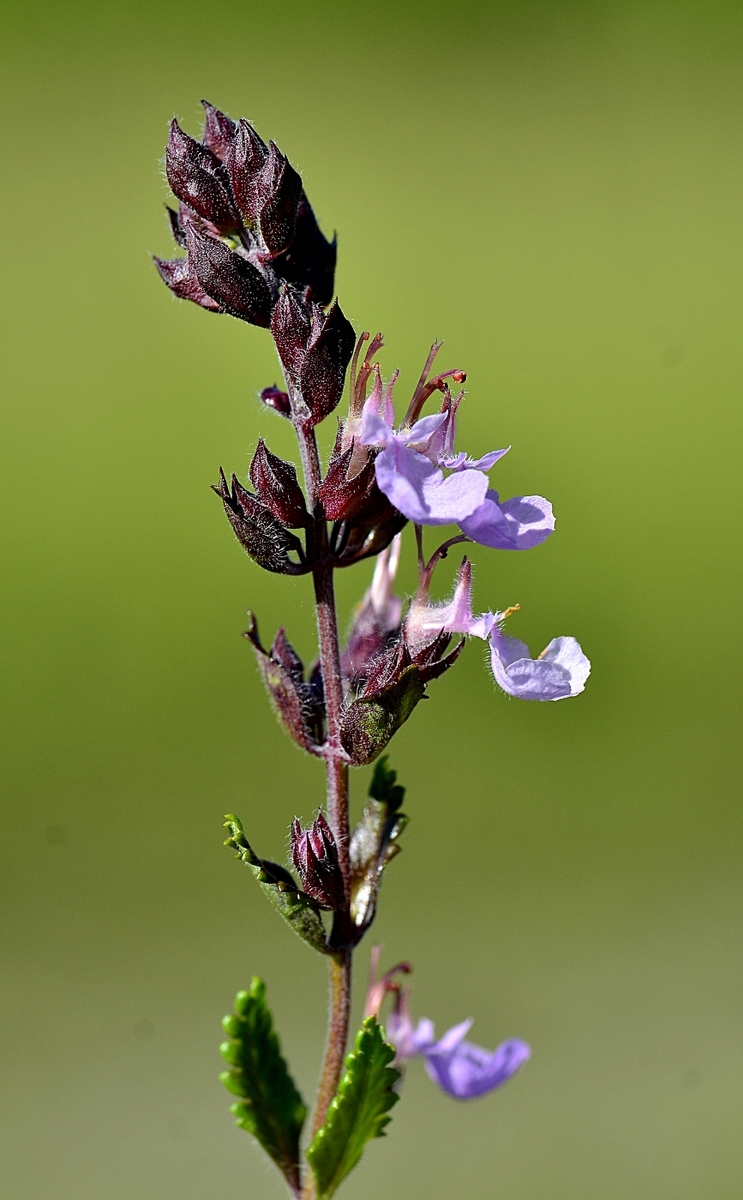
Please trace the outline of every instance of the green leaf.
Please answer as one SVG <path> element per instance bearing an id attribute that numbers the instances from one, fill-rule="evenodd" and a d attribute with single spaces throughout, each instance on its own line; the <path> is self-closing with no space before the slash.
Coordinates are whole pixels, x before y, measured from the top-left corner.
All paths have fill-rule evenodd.
<path id="1" fill-rule="evenodd" d="M 223 1056 L 231 1068 L 219 1076 L 229 1091 L 242 1098 L 240 1102 L 230 1106 L 238 1125 L 253 1134 L 282 1172 L 295 1195 L 299 1195 L 301 1188 L 299 1165 L 299 1141 L 307 1110 L 288 1070 L 265 998 L 265 984 L 259 978 L 253 978 L 249 991 L 239 992 L 236 998 L 236 1014 L 224 1017 L 223 1026 L 231 1039 L 220 1047 Z"/>
<path id="2" fill-rule="evenodd" d="M 246 839 L 241 822 L 234 814 L 227 814 L 225 824 L 231 835 L 224 844 L 238 850 L 238 856 L 251 870 L 265 894 L 296 933 L 316 950 L 322 953 L 328 953 L 325 930 L 318 907 L 312 899 L 299 889 L 290 872 L 280 865 L 258 857 Z"/>
<path id="3" fill-rule="evenodd" d="M 328 1200 L 360 1159 L 366 1144 L 371 1138 L 384 1136 L 384 1128 L 391 1119 L 387 1114 L 400 1097 L 392 1090 L 401 1073 L 388 1065 L 395 1057 L 395 1049 L 384 1040 L 382 1029 L 373 1016 L 364 1021 L 355 1041 L 354 1049 L 346 1059 L 345 1070 L 336 1095 L 330 1105 L 325 1121 L 305 1153 L 316 1180 L 318 1200 Z"/>
<path id="4" fill-rule="evenodd" d="M 409 821 L 407 816 L 399 810 L 404 798 L 405 789 L 396 783 L 397 773 L 387 767 L 387 756 L 377 760 L 369 789 L 370 798 L 353 833 L 349 848 L 351 875 L 351 918 L 360 935 L 373 921 L 383 872 L 387 865 L 400 851 L 397 840 Z"/>
<path id="5" fill-rule="evenodd" d="M 401 806 L 405 795 L 405 788 L 396 784 L 397 772 L 387 767 L 389 757 L 385 756 L 376 762 L 368 791 L 370 796 L 375 800 L 386 805 L 390 813 L 396 813 Z"/>

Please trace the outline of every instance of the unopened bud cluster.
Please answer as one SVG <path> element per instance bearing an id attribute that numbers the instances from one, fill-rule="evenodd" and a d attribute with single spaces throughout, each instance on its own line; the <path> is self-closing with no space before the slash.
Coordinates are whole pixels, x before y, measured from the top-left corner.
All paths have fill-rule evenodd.
<path id="1" fill-rule="evenodd" d="M 184 132 L 176 120 L 172 121 L 166 153 L 166 171 L 169 184 L 180 205 L 177 211 L 169 210 L 174 240 L 189 253 L 186 259 L 156 260 L 163 279 L 175 294 L 216 312 L 227 312 L 253 324 L 268 327 L 281 283 L 294 285 L 318 305 L 327 306 L 332 296 L 337 247 L 323 236 L 302 186 L 302 179 L 272 141 L 267 146 L 246 119 L 235 122 L 205 101 L 206 119 L 201 143 Z"/>

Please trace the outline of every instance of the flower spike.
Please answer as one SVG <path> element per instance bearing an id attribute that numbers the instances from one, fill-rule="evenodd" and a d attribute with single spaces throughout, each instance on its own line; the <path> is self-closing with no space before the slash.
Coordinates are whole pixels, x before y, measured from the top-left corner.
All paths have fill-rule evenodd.
<path id="1" fill-rule="evenodd" d="M 302 1137 L 307 1110 L 283 1057 L 262 982 L 256 978 L 223 1023 L 224 1084 L 239 1100 L 231 1108 L 239 1126 L 252 1134 L 281 1171 L 295 1200 L 331 1200 L 371 1139 L 384 1135 L 407 1061 L 420 1057 L 435 1086 L 457 1100 L 472 1100 L 502 1086 L 531 1056 L 528 1044 L 513 1037 L 491 1051 L 467 1040 L 472 1020 L 461 1021 L 437 1038 L 431 1019 L 410 1017 L 410 963 L 401 962 L 379 976 L 379 949 L 375 948 L 363 1022 L 348 1056 L 352 954 L 375 920 L 384 873 L 398 854 L 408 817 L 402 810 L 405 794 L 384 752 L 438 677 L 454 666 L 469 637 L 488 643 L 494 680 L 511 697 L 548 702 L 580 694 L 591 666 L 574 637 L 556 637 L 536 659 L 503 625 L 519 606 L 480 611 L 475 607 L 474 562 L 463 556 L 449 597 L 438 599 L 433 581 L 439 564 L 459 543 L 509 551 L 535 548 L 553 533 L 555 522 L 550 502 L 536 494 L 501 500 L 489 477 L 509 446 L 474 457 L 456 447 L 457 422 L 468 375 L 460 368 L 436 372 L 442 341 L 433 342 L 401 424 L 394 411 L 399 371 L 383 376 L 378 360 L 383 335 L 356 334 L 334 295 L 337 242 L 323 236 L 297 170 L 274 142 L 204 100 L 203 135 L 196 141 L 174 119 L 167 142 L 166 174 L 177 203 L 166 207 L 170 233 L 181 256 L 153 261 L 170 292 L 205 309 L 270 331 L 284 378 L 253 395 L 292 425 L 299 454 L 281 459 L 256 435 L 246 483 L 220 470 L 216 491 L 235 536 L 254 566 L 275 574 L 312 577 L 319 655 L 306 667 L 281 625 L 267 649 L 251 613 L 246 636 L 274 713 L 296 746 L 324 764 L 326 800 L 307 828 L 295 817 L 289 835 L 289 867 L 256 855 L 236 815 L 226 816 L 227 840 L 289 927 L 331 963 L 331 1007 L 328 1038 L 311 1133 Z M 377 562 L 340 646 L 335 572 L 374 556 Z M 396 583 L 404 526 L 414 523 L 418 582 L 408 600 Z M 368 794 L 354 828 L 350 821 L 349 768 L 374 764 Z M 315 427 L 338 409 L 350 366 L 348 409 L 333 438 L 317 437 Z M 424 527 L 447 527 L 432 554 L 425 548 Z M 378 1018 L 388 1004 L 386 1035 Z"/>

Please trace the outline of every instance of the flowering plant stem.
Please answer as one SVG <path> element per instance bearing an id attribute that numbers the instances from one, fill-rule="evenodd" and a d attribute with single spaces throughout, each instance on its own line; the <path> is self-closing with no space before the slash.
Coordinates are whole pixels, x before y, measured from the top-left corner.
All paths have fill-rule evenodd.
<path id="1" fill-rule="evenodd" d="M 339 638 L 332 563 L 327 553 L 328 546 L 327 525 L 317 500 L 321 479 L 321 469 L 314 430 L 297 423 L 296 427 L 305 481 L 309 509 L 314 518 L 314 537 L 320 548 L 320 558 L 313 571 L 318 639 L 327 721 L 325 753 L 328 820 L 336 843 L 347 898 L 350 894 L 349 843 L 349 770 L 340 738 L 340 719 L 343 697 Z M 351 994 L 352 952 L 351 948 L 342 948 L 330 957 L 330 1007 L 326 1048 L 317 1096 L 312 1131 L 312 1137 L 322 1127 L 331 1101 L 336 1093 L 343 1066 L 349 1030 Z M 335 914 L 332 940 L 343 944 L 350 932 L 350 915 L 347 910 Z M 306 1200 L 310 1200 L 314 1192 L 314 1180 L 310 1174 L 303 1195 Z"/>
<path id="2" fill-rule="evenodd" d="M 337 1091 L 343 1067 L 349 1027 L 351 992 L 352 950 L 344 950 L 330 958 L 330 1008 L 327 1040 L 323 1065 L 317 1096 L 311 1135 L 313 1139 L 324 1123 L 329 1106 Z M 308 1174 L 301 1200 L 313 1200 L 315 1192 L 313 1175 Z"/>

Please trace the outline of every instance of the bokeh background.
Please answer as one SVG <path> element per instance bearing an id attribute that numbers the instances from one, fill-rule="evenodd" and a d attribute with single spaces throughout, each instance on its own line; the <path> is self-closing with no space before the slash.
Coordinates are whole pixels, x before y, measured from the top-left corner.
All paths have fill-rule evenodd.
<path id="1" fill-rule="evenodd" d="M 291 817 L 308 817 L 321 798 L 321 768 L 294 749 L 272 721 L 242 631 L 249 605 L 269 638 L 282 620 L 303 654 L 313 654 L 309 583 L 265 577 L 241 553 L 209 488 L 220 464 L 244 474 L 258 435 L 289 455 L 291 431 L 255 400 L 278 371 L 267 334 L 170 298 L 147 254 L 169 255 L 162 156 L 170 116 L 199 133 L 201 96 L 252 120 L 298 164 L 325 232 L 339 231 L 338 293 L 355 326 L 386 333 L 385 369 L 402 368 L 401 392 L 412 387 L 433 337 L 446 337 L 440 363 L 469 371 L 460 442 L 474 453 L 513 444 L 494 481 L 503 494 L 542 492 L 556 505 L 557 535 L 525 556 L 475 551 L 479 607 L 523 606 L 509 628 L 538 650 L 555 634 L 577 634 L 595 666 L 585 695 L 566 704 L 524 705 L 497 693 L 474 643 L 394 742 L 392 760 L 408 790 L 405 852 L 388 873 L 377 932 L 388 965 L 404 956 L 415 963 L 413 1009 L 445 1027 L 469 1015 L 483 1045 L 517 1034 L 533 1043 L 534 1060 L 505 1090 L 465 1106 L 441 1096 L 414 1064 L 385 1142 L 372 1143 L 344 1195 L 525 1200 L 739 1200 L 743 1183 L 743 972 L 741 968 L 740 654 L 741 200 L 743 11 L 738 3 L 409 3 L 131 2 L 7 3 L 2 20 L 4 315 L 2 477 L 4 728 L 2 832 L 2 1175 L 8 1200 L 271 1200 L 283 1187 L 248 1136 L 233 1126 L 218 1075 L 219 1018 L 254 972 L 266 978 L 286 1052 L 309 1098 L 324 1037 L 325 965 L 290 935 L 221 842 L 222 813 L 237 810 L 262 854 L 282 858 Z M 344 622 L 370 576 L 364 567 L 339 582 Z M 362 992 L 368 946 L 359 957 L 357 1000 Z M 370 772 L 354 777 L 358 806 Z M 414 578 L 408 545 L 402 585 Z"/>

